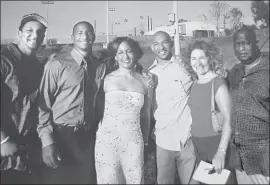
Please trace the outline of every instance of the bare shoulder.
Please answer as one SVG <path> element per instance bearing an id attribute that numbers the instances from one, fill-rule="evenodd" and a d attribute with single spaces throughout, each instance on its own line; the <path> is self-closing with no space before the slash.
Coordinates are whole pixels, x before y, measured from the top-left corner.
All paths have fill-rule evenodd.
<path id="1" fill-rule="evenodd" d="M 121 77 L 118 73 L 117 71 L 114 71 L 110 73 L 105 76 L 104 82 L 108 84 L 113 84 L 117 82 L 117 81 L 121 79 Z"/>
<path id="2" fill-rule="evenodd" d="M 105 82 L 113 80 L 116 76 L 115 76 L 114 72 L 110 72 L 112 73 L 107 74 L 104 79 L 104 81 L 107 81 Z"/>

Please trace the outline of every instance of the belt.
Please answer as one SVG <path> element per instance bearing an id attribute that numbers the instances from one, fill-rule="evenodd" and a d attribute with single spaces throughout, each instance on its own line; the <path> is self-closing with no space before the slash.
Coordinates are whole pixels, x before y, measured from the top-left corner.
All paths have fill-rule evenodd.
<path id="1" fill-rule="evenodd" d="M 66 125 L 58 124 L 54 126 L 58 129 L 57 130 L 61 131 L 68 130 L 72 130 L 74 132 L 89 131 L 91 127 L 91 125 L 86 123 L 85 121 L 83 124 L 75 125 Z"/>

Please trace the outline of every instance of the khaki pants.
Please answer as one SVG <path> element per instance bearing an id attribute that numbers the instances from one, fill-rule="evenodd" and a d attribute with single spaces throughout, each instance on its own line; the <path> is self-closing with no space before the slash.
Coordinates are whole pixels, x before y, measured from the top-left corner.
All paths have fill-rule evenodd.
<path id="1" fill-rule="evenodd" d="M 157 161 L 157 180 L 158 184 L 175 184 L 175 175 L 176 169 L 177 169 L 179 177 L 181 184 L 198 184 L 198 182 L 193 179 L 192 178 L 194 172 L 196 167 L 196 158 L 194 150 L 194 147 L 191 138 L 189 138 L 186 143 L 185 147 L 181 151 L 177 151 L 167 150 L 162 148 L 157 145 L 156 151 L 157 155 L 156 159 Z"/>
<path id="2" fill-rule="evenodd" d="M 239 184 L 269 184 L 269 177 L 263 176 L 262 174 L 248 175 L 247 175 L 245 171 L 240 171 L 236 169 L 236 175 L 238 183 Z"/>

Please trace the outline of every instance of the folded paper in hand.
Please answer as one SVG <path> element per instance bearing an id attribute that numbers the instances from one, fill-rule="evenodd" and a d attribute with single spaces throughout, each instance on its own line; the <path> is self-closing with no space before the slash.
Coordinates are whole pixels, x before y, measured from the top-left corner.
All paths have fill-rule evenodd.
<path id="1" fill-rule="evenodd" d="M 208 184 L 226 184 L 227 181 L 229 177 L 230 173 L 230 171 L 225 169 L 224 168 L 220 174 L 216 173 L 218 172 L 212 173 L 209 174 L 209 171 L 213 168 L 212 164 L 208 163 L 204 161 L 201 161 L 193 176 L 193 180 L 194 179 L 203 183 Z"/>

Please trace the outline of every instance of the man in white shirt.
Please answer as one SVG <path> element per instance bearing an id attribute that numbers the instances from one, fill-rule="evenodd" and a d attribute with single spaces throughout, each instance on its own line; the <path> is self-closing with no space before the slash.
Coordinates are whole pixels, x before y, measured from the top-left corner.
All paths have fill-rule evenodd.
<path id="1" fill-rule="evenodd" d="M 153 104 L 154 116 L 156 123 L 155 128 L 157 160 L 157 178 L 158 184 L 174 184 L 176 168 L 177 168 L 181 184 L 195 183 L 196 182 L 191 182 L 196 163 L 196 158 L 190 133 L 190 129 L 192 121 L 190 110 L 187 104 L 187 102 L 192 81 L 191 77 L 187 71 L 181 63 L 181 60 L 177 60 L 173 54 L 172 50 L 173 46 L 173 43 L 169 35 L 165 32 L 159 31 L 154 36 L 154 40 L 151 47 L 156 56 L 154 63 L 149 67 L 149 71 L 157 76 L 158 82 L 155 93 L 155 96 Z"/>

